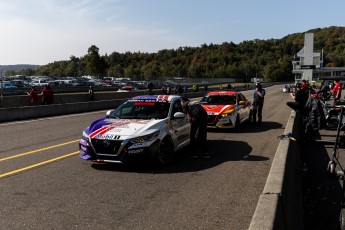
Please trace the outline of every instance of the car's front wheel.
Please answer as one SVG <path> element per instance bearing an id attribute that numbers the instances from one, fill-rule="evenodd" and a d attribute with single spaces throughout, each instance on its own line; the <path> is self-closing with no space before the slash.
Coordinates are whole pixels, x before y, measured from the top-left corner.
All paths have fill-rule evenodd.
<path id="1" fill-rule="evenodd" d="M 241 126 L 240 122 L 240 119 L 238 115 L 237 115 L 235 123 L 235 130 L 238 131 L 240 130 L 240 124 Z"/>
<path id="2" fill-rule="evenodd" d="M 173 158 L 174 154 L 174 145 L 172 140 L 170 137 L 166 137 L 161 141 L 160 145 L 159 150 L 157 157 L 158 162 L 161 164 L 167 164 L 171 162 Z"/>

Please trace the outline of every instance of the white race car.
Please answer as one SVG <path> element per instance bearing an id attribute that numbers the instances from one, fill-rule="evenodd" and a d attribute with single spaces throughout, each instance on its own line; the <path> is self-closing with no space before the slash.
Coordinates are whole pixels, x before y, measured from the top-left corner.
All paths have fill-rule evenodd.
<path id="1" fill-rule="evenodd" d="M 181 97 L 177 95 L 146 95 L 131 98 L 116 109 L 112 111 L 108 111 L 106 117 L 97 120 L 84 130 L 79 145 L 80 153 L 80 157 L 85 160 L 89 160 L 102 163 L 126 163 L 139 160 L 149 159 L 153 159 L 157 161 L 161 164 L 166 164 L 172 161 L 174 153 L 180 149 L 188 145 L 190 141 L 189 137 L 190 125 L 183 111 L 181 103 Z"/>

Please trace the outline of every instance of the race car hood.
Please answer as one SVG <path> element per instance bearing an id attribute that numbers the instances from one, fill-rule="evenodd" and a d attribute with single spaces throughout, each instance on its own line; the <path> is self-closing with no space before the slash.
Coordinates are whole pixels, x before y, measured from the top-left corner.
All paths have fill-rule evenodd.
<path id="1" fill-rule="evenodd" d="M 235 105 L 216 105 L 202 104 L 202 106 L 206 111 L 207 113 L 211 113 L 218 114 L 222 113 L 227 110 L 233 109 L 237 106 Z"/>
<path id="2" fill-rule="evenodd" d="M 139 136 L 151 133 L 150 129 L 155 129 L 162 120 L 156 120 L 152 119 L 148 120 L 136 119 L 117 119 L 103 118 L 98 120 L 97 120 L 91 124 L 91 126 L 86 129 L 84 133 L 88 134 L 91 139 L 95 138 L 96 139 L 112 139 L 123 140 L 129 137 Z"/>

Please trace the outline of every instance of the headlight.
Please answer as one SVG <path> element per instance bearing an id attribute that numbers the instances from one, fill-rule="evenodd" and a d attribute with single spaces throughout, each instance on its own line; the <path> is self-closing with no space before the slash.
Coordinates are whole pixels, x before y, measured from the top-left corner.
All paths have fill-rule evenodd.
<path id="1" fill-rule="evenodd" d="M 231 116 L 234 114 L 235 110 L 234 109 L 232 110 L 227 111 L 222 114 L 222 117 Z"/>
<path id="2" fill-rule="evenodd" d="M 129 141 L 133 144 L 140 143 L 148 142 L 153 140 L 157 138 L 160 132 L 159 130 L 155 132 L 154 133 L 139 137 L 134 138 Z"/>
<path id="3" fill-rule="evenodd" d="M 89 139 L 89 135 L 85 133 L 87 132 L 83 131 L 82 135 L 82 139 L 87 141 Z"/>

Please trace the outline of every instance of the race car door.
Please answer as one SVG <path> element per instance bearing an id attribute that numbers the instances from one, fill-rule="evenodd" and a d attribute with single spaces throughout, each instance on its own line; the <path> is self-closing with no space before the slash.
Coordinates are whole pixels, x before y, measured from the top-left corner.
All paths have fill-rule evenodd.
<path id="1" fill-rule="evenodd" d="M 176 112 L 183 112 L 181 102 L 179 99 L 172 102 L 172 109 L 171 113 L 170 118 L 171 125 L 169 127 L 171 135 L 172 134 L 175 145 L 179 147 L 180 146 L 185 144 L 190 141 L 189 140 L 190 124 L 186 117 L 182 118 L 175 118 L 173 117 Z"/>
<path id="2" fill-rule="evenodd" d="M 238 112 L 240 119 L 241 120 L 242 120 L 248 117 L 249 115 L 249 108 L 246 98 L 240 93 L 238 93 L 238 99 L 237 106 Z M 244 101 L 244 104 L 242 104 L 243 103 Z M 241 104 L 240 103 L 241 101 Z"/>

